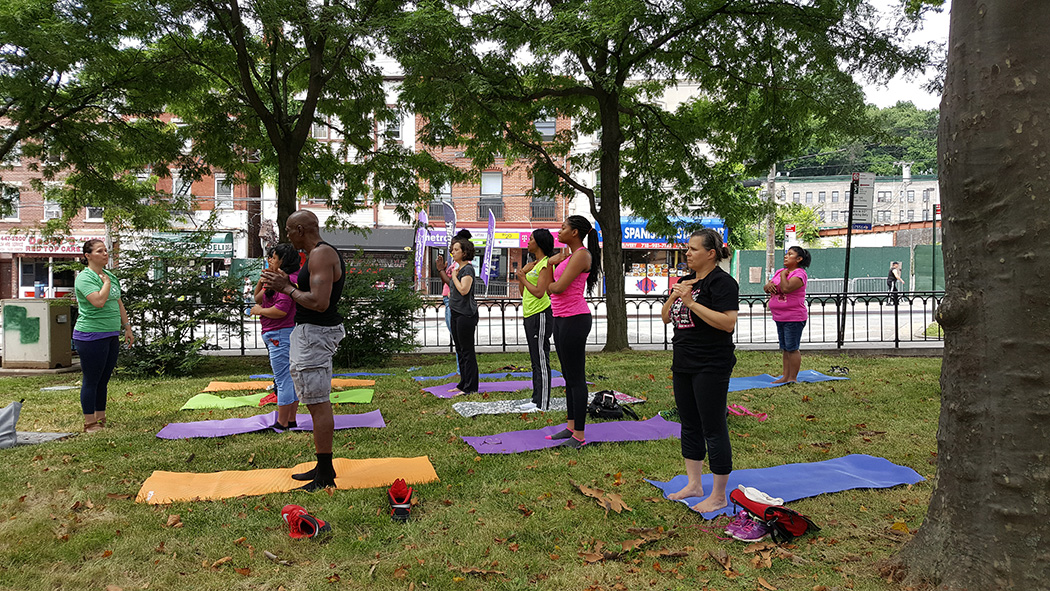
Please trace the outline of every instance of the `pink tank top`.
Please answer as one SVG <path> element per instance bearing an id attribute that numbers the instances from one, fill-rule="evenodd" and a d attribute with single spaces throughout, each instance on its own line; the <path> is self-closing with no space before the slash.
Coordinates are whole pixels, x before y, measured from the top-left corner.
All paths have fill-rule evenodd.
<path id="1" fill-rule="evenodd" d="M 566 317 L 590 313 L 590 309 L 584 298 L 584 292 L 589 272 L 582 272 L 574 279 L 566 290 L 561 293 L 550 295 L 553 317 Z M 555 267 L 553 277 L 556 282 L 563 275 L 571 257 L 564 260 Z"/>

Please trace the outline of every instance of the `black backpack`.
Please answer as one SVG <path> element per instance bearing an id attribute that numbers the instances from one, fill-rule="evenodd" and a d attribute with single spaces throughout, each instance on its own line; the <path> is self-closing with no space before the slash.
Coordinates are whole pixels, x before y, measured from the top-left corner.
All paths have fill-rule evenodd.
<path id="1" fill-rule="evenodd" d="M 597 419 L 621 419 L 626 415 L 636 420 L 640 417 L 628 406 L 620 405 L 616 399 L 613 391 L 607 390 L 603 390 L 595 393 L 593 398 L 587 407 L 587 411 L 590 416 Z"/>

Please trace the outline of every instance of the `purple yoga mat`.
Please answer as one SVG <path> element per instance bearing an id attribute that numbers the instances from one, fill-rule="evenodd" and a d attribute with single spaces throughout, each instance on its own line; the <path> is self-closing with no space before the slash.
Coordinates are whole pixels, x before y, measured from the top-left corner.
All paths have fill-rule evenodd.
<path id="1" fill-rule="evenodd" d="M 262 431 L 273 428 L 277 418 L 277 411 L 245 418 L 238 418 L 167 424 L 156 436 L 163 439 L 178 439 L 216 437 Z M 334 414 L 335 429 L 362 428 L 381 428 L 386 426 L 379 409 L 367 413 L 355 414 Z M 297 414 L 297 427 L 292 430 L 300 431 L 312 431 L 312 420 L 309 414 Z"/>
<path id="2" fill-rule="evenodd" d="M 644 441 L 680 437 L 681 427 L 680 423 L 670 422 L 658 416 L 645 421 L 624 421 L 593 423 L 586 425 L 586 439 L 588 443 L 607 442 Z M 556 425 L 534 430 L 514 431 L 489 436 L 469 437 L 461 437 L 480 454 L 507 454 L 538 450 L 558 446 L 563 442 L 559 440 L 546 440 L 545 436 L 555 434 L 564 429 L 565 425 Z"/>
<path id="3" fill-rule="evenodd" d="M 479 383 L 479 392 L 512 392 L 527 389 L 531 389 L 533 385 L 531 380 L 514 380 L 509 381 L 483 382 Z M 456 383 L 450 383 L 426 388 L 422 391 L 430 393 L 439 398 L 451 398 L 460 394 L 451 392 L 455 389 Z M 560 387 L 565 385 L 565 378 L 553 378 L 551 382 L 551 387 Z"/>

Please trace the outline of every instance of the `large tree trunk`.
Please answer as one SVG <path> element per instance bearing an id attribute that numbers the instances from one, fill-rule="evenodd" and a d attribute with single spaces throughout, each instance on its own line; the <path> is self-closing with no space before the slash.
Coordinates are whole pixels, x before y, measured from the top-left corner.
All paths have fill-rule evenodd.
<path id="1" fill-rule="evenodd" d="M 299 175 L 298 150 L 294 155 L 278 153 L 277 211 L 277 228 L 280 242 L 287 242 L 286 225 L 288 217 L 297 210 L 297 194 Z"/>
<path id="2" fill-rule="evenodd" d="M 619 118 L 619 99 L 614 95 L 607 95 L 598 101 L 602 126 L 600 164 L 600 206 L 592 209 L 592 214 L 601 226 L 603 237 L 603 268 L 606 287 L 607 336 L 604 351 L 609 352 L 629 349 L 627 333 L 627 315 L 625 298 L 623 257 L 622 252 L 622 230 L 620 222 L 620 185 L 621 163 L 620 152 L 623 141 Z"/>
<path id="3" fill-rule="evenodd" d="M 944 207 L 944 252 L 947 295 L 937 315 L 946 335 L 938 445 L 938 479 L 924 523 L 918 533 L 886 567 L 905 568 L 912 577 L 927 579 L 942 589 L 992 590 L 999 589 L 1037 590 L 1050 588 L 1050 394 L 1050 216 L 1047 206 L 1050 190 L 1050 55 L 1046 50 L 1045 27 L 1050 21 L 1050 2 L 1017 0 L 956 0 L 952 6 L 947 75 L 938 134 L 941 195 Z"/>

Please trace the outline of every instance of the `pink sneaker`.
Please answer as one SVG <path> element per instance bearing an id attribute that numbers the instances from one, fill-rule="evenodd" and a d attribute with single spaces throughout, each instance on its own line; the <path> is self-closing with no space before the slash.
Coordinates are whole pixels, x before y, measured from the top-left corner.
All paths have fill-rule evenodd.
<path id="1" fill-rule="evenodd" d="M 757 542 L 762 540 L 769 536 L 769 528 L 763 524 L 757 521 L 750 519 L 730 535 L 737 540 L 748 542 Z"/>
<path id="2" fill-rule="evenodd" d="M 724 533 L 731 536 L 745 524 L 751 521 L 749 514 L 742 509 L 725 528 Z"/>

